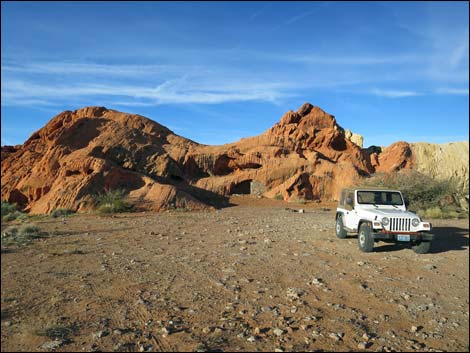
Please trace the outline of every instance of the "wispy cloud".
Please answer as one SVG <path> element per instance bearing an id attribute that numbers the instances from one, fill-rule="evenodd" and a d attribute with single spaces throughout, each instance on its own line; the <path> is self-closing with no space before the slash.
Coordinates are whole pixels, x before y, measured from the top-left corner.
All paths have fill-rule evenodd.
<path id="1" fill-rule="evenodd" d="M 469 95 L 469 89 L 467 88 L 452 88 L 446 87 L 444 88 L 440 88 L 436 90 L 436 93 L 446 95 Z"/>
<path id="2" fill-rule="evenodd" d="M 463 38 L 463 41 L 455 47 L 451 53 L 449 58 L 449 62 L 452 67 L 456 67 L 460 64 L 461 64 L 464 59 L 466 59 L 467 64 L 468 62 L 468 58 L 469 46 L 468 39 L 469 41 L 468 34 L 467 35 L 467 36 Z"/>
<path id="3" fill-rule="evenodd" d="M 280 29 L 282 27 L 288 25 L 290 25 L 303 19 L 312 15 L 317 12 L 322 8 L 328 5 L 330 3 L 326 2 L 319 2 L 315 3 L 316 7 L 308 11 L 305 11 L 301 13 L 299 13 L 287 19 L 286 21 L 282 22 L 273 28 L 272 27 L 272 31 L 276 31 Z"/>
<path id="4" fill-rule="evenodd" d="M 80 83 L 65 85 L 44 82 L 40 84 L 23 80 L 9 80 L 2 88 L 2 106 L 17 105 L 37 103 L 43 105 L 50 105 L 61 102 L 65 99 L 70 100 L 86 97 L 100 96 L 105 97 L 119 97 L 118 105 L 143 106 L 166 104 L 189 104 L 193 103 L 208 104 L 216 104 L 229 102 L 260 101 L 274 102 L 287 94 L 279 84 L 257 82 L 251 84 L 247 83 L 243 87 L 242 83 L 223 85 L 223 82 L 214 83 L 211 88 L 207 82 L 191 81 L 187 76 L 175 79 L 167 80 L 154 87 L 136 84 L 130 85 L 125 85 L 86 83 Z M 123 97 L 132 98 L 123 101 Z"/>
<path id="5" fill-rule="evenodd" d="M 83 74 L 92 75 L 117 76 L 138 77 L 159 74 L 166 74 L 180 70 L 183 68 L 170 65 L 108 65 L 92 63 L 55 62 L 40 62 L 38 63 L 15 64 L 13 63 L 2 65 L 2 72 L 27 74 L 31 73 L 49 75 L 72 75 Z"/>
<path id="6" fill-rule="evenodd" d="M 423 95 L 422 93 L 414 91 L 400 90 L 391 90 L 381 89 L 375 88 L 370 91 L 371 94 L 381 97 L 390 98 L 400 98 L 418 96 Z"/>
<path id="7" fill-rule="evenodd" d="M 266 10 L 272 6 L 273 5 L 268 3 L 258 10 L 253 12 L 249 18 L 250 21 L 252 21 L 266 11 Z"/>
<path id="8" fill-rule="evenodd" d="M 313 14 L 319 10 L 319 8 L 315 8 L 315 9 L 299 14 L 290 18 L 286 21 L 285 20 L 284 25 L 286 25 L 294 23 L 300 20 Z"/>

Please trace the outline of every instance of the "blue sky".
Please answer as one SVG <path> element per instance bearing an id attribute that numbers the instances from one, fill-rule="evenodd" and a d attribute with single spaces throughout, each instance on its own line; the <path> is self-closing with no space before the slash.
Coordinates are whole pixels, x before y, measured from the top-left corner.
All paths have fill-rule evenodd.
<path id="1" fill-rule="evenodd" d="M 170 128 L 176 133 L 201 143 L 220 144 L 259 134 L 272 126 L 288 109 L 296 110 L 305 102 L 309 102 L 336 116 L 338 124 L 365 136 L 364 145 L 386 145 L 399 140 L 442 143 L 469 139 L 469 2 L 121 2 L 3 2 L 1 9 L 1 144 L 20 144 L 62 110 L 74 110 L 84 106 L 97 105 L 146 116 Z"/>

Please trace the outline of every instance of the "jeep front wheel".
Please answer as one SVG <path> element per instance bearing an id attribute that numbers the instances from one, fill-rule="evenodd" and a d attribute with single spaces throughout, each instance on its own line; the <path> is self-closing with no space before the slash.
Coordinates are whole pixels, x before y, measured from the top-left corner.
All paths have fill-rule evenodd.
<path id="1" fill-rule="evenodd" d="M 421 241 L 420 243 L 413 245 L 412 246 L 412 250 L 417 254 L 425 254 L 429 252 L 431 246 L 431 242 L 429 241 Z"/>
<path id="2" fill-rule="evenodd" d="M 337 237 L 342 239 L 346 238 L 347 234 L 346 230 L 344 228 L 342 219 L 342 215 L 338 215 L 337 219 L 336 220 L 336 235 Z"/>
<path id="3" fill-rule="evenodd" d="M 374 240 L 370 226 L 366 223 L 362 223 L 359 229 L 358 239 L 358 243 L 359 247 L 362 252 L 372 252 L 373 250 L 374 244 Z"/>

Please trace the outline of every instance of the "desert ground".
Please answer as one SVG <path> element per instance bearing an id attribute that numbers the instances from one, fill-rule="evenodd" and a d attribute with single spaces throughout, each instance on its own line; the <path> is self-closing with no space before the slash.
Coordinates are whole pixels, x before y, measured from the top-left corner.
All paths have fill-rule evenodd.
<path id="1" fill-rule="evenodd" d="M 220 210 L 191 212 L 175 211 L 157 213 L 145 212 L 108 215 L 84 214 L 60 218 L 40 217 L 35 222 L 48 236 L 21 247 L 11 246 L 1 249 L 1 351 L 345 351 L 469 351 L 469 220 L 432 220 L 436 239 L 429 254 L 418 255 L 403 245 L 377 243 L 373 253 L 360 253 L 356 238 L 337 239 L 334 230 L 335 203 L 302 204 L 234 195 L 231 199 L 232 206 Z"/>

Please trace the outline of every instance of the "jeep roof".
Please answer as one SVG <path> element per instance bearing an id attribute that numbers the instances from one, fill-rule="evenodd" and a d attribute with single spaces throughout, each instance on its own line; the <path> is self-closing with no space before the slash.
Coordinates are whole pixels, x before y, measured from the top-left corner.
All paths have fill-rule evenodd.
<path id="1" fill-rule="evenodd" d="M 350 187 L 344 188 L 341 190 L 342 192 L 346 191 L 350 191 L 352 192 L 357 190 L 372 191 L 388 191 L 401 192 L 398 190 L 385 187 L 381 187 L 363 186 L 356 186 L 354 187 Z"/>

